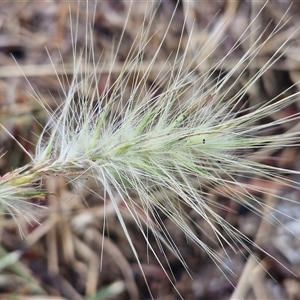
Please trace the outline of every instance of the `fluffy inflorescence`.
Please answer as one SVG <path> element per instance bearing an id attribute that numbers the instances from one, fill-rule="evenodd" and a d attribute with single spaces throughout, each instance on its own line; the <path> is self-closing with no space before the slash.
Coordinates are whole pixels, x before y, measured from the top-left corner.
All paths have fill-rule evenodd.
<path id="1" fill-rule="evenodd" d="M 253 107 L 244 107 L 248 92 L 260 78 L 279 58 L 289 39 L 279 48 L 277 53 L 247 80 L 247 70 L 262 48 L 283 25 L 278 25 L 266 39 L 260 35 L 241 59 L 228 69 L 223 66 L 227 59 L 249 36 L 247 31 L 222 60 L 212 64 L 210 68 L 202 73 L 202 65 L 210 60 L 206 46 L 197 48 L 192 59 L 189 48 L 190 40 L 183 51 L 180 43 L 177 50 L 157 69 L 157 57 L 163 46 L 168 28 L 148 65 L 144 66 L 148 42 L 156 37 L 150 30 L 156 12 L 144 15 L 149 22 L 145 22 L 129 52 L 119 75 L 115 78 L 113 62 L 108 72 L 100 71 L 103 67 L 93 55 L 93 43 L 88 39 L 83 51 L 76 51 L 74 38 L 74 69 L 72 82 L 66 88 L 61 83 L 65 100 L 55 112 L 47 110 L 49 120 L 38 142 L 35 155 L 30 155 L 32 162 L 27 166 L 8 175 L 0 181 L 1 202 L 8 210 L 22 213 L 25 197 L 30 195 L 28 189 L 31 183 L 45 176 L 62 176 L 68 179 L 75 189 L 83 186 L 86 179 L 91 179 L 104 189 L 99 198 L 110 199 L 130 244 L 138 259 L 120 208 L 125 206 L 147 239 L 147 235 L 143 230 L 145 224 L 164 242 L 177 252 L 161 219 L 160 212 L 168 217 L 217 262 L 221 262 L 219 257 L 194 233 L 186 207 L 198 213 L 211 227 L 221 245 L 234 241 L 247 248 L 248 239 L 224 219 L 219 213 L 220 205 L 211 198 L 207 190 L 215 189 L 217 194 L 228 197 L 248 207 L 261 216 L 264 204 L 252 195 L 252 191 L 264 193 L 277 197 L 277 192 L 260 186 L 248 186 L 248 178 L 258 177 L 263 181 L 275 181 L 287 186 L 291 185 L 300 186 L 291 180 L 286 180 L 281 174 L 292 174 L 298 172 L 260 163 L 259 154 L 269 150 L 295 145 L 299 135 L 297 129 L 283 134 L 276 134 L 276 128 L 280 125 L 298 120 L 298 115 L 265 123 L 268 116 L 298 100 L 298 94 L 282 95 Z M 105 87 L 99 90 L 99 82 L 104 73 L 107 77 Z M 244 82 L 242 89 L 234 89 L 240 80 Z M 154 79 L 150 86 L 148 78 L 154 72 Z M 89 24 L 85 32 L 90 32 Z"/>

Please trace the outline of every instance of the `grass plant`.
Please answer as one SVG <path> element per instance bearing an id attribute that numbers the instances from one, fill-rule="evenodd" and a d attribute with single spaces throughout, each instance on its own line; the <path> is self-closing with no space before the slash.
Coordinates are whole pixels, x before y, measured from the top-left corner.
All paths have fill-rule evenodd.
<path id="1" fill-rule="evenodd" d="M 257 102 L 253 101 L 253 91 L 259 84 L 263 75 L 277 63 L 293 40 L 293 33 L 278 47 L 276 52 L 262 66 L 252 68 L 260 54 L 286 24 L 285 16 L 275 26 L 261 30 L 252 28 L 262 11 L 260 11 L 237 41 L 231 47 L 226 56 L 216 62 L 214 54 L 227 40 L 223 39 L 226 22 L 215 28 L 214 34 L 203 45 L 197 42 L 195 24 L 191 24 L 187 9 L 176 49 L 163 62 L 158 59 L 178 11 L 176 7 L 166 27 L 160 30 L 156 24 L 159 13 L 159 4 L 150 2 L 144 6 L 143 26 L 137 30 L 135 40 L 128 50 L 128 54 L 118 72 L 117 56 L 126 38 L 126 27 L 133 17 L 135 2 L 127 5 L 128 14 L 125 26 L 110 56 L 97 57 L 94 50 L 93 31 L 95 16 L 90 14 L 89 5 L 98 5 L 91 1 L 86 6 L 89 19 L 84 30 L 86 37 L 83 47 L 77 44 L 79 16 L 71 13 L 73 56 L 72 79 L 67 73 L 68 65 L 53 66 L 60 84 L 62 101 L 54 111 L 46 105 L 38 92 L 32 87 L 32 95 L 46 111 L 48 118 L 36 145 L 35 153 L 30 153 L 20 144 L 31 161 L 26 165 L 9 172 L 0 178 L 0 202 L 2 207 L 14 217 L 21 214 L 30 222 L 39 221 L 38 215 L 43 207 L 30 200 L 43 199 L 54 191 L 44 189 L 40 182 L 47 177 L 64 177 L 79 194 L 89 179 L 100 187 L 99 199 L 112 205 L 136 259 L 139 264 L 139 255 L 133 243 L 122 210 L 129 212 L 148 244 L 148 248 L 156 255 L 153 245 L 148 242 L 149 229 L 154 235 L 162 252 L 167 246 L 185 264 L 184 259 L 164 224 L 163 220 L 166 216 L 183 231 L 188 241 L 197 244 L 221 268 L 224 258 L 197 235 L 196 231 L 203 231 L 192 218 L 191 210 L 208 224 L 218 243 L 224 249 L 228 246 L 237 251 L 246 249 L 252 256 L 252 245 L 262 249 L 232 225 L 220 214 L 220 210 L 227 210 L 218 200 L 220 196 L 228 198 L 247 208 L 275 225 L 280 223 L 271 207 L 256 195 L 260 193 L 276 199 L 283 198 L 270 182 L 277 184 L 281 189 L 289 187 L 300 188 L 294 176 L 300 174 L 297 169 L 281 167 L 278 163 L 268 163 L 267 158 L 276 151 L 299 145 L 299 114 L 295 113 L 275 120 L 269 117 L 299 102 L 299 93 L 291 86 L 277 96 Z M 247 42 L 250 46 L 238 61 L 228 67 L 227 61 Z M 259 178 L 259 185 L 250 184 L 252 178 Z M 284 125 L 290 129 L 283 133 L 279 132 Z M 156 49 L 147 49 L 152 43 L 156 43 Z M 212 188 L 217 196 L 211 193 Z"/>

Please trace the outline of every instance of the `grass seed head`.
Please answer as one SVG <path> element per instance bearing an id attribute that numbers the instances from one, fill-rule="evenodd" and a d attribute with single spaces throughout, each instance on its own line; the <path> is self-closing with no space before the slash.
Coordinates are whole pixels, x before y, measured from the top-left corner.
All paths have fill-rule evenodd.
<path id="1" fill-rule="evenodd" d="M 128 50 L 128 54 L 116 75 L 118 52 L 126 39 L 126 28 L 134 14 L 133 7 L 128 6 L 128 19 L 111 59 L 107 56 L 105 65 L 94 53 L 92 24 L 87 23 L 84 31 L 86 35 L 85 45 L 82 49 L 77 46 L 80 30 L 72 26 L 74 65 L 72 82 L 66 77 L 67 87 L 59 75 L 64 100 L 56 111 L 47 110 L 49 119 L 36 147 L 36 154 L 32 158 L 32 171 L 28 170 L 25 175 L 35 177 L 57 175 L 66 177 L 75 189 L 83 186 L 86 179 L 91 179 L 104 189 L 101 199 L 110 199 L 137 260 L 139 259 L 125 222 L 121 207 L 126 207 L 147 241 L 147 226 L 158 238 L 158 243 L 164 243 L 184 261 L 173 242 L 162 220 L 161 214 L 172 220 L 186 235 L 188 239 L 199 245 L 218 265 L 222 265 L 222 258 L 209 246 L 201 240 L 190 224 L 197 225 L 187 211 L 192 210 L 210 226 L 220 245 L 250 251 L 248 238 L 222 217 L 216 195 L 228 197 L 263 217 L 268 207 L 253 194 L 266 194 L 274 199 L 282 197 L 277 191 L 263 184 L 254 186 L 248 183 L 250 178 L 259 178 L 262 183 L 274 182 L 286 187 L 291 186 L 299 189 L 299 183 L 293 181 L 292 175 L 299 172 L 263 163 L 262 155 L 283 147 L 296 145 L 300 134 L 297 128 L 298 114 L 265 122 L 269 116 L 298 101 L 298 94 L 293 94 L 288 90 L 274 98 L 252 106 L 246 99 L 260 79 L 280 58 L 294 36 L 287 38 L 270 59 L 249 74 L 249 69 L 267 44 L 285 24 L 280 22 L 267 37 L 265 31 L 252 41 L 256 33 L 250 25 L 239 39 L 222 59 L 214 62 L 214 53 L 223 45 L 219 38 L 224 27 L 219 28 L 205 45 L 195 43 L 194 27 L 186 39 L 185 28 L 188 24 L 188 13 L 184 21 L 177 48 L 162 62 L 159 58 L 168 38 L 168 31 L 172 29 L 176 8 L 164 30 L 154 29 L 160 8 L 149 3 L 145 10 L 143 24 L 136 34 L 136 39 Z M 229 67 L 225 64 L 241 45 L 253 42 L 240 59 Z M 285 124 L 297 124 L 283 134 L 278 134 L 276 129 Z M 1 184 L 4 193 L 17 194 Z M 100 91 L 99 84 L 104 77 L 105 84 Z M 277 224 L 276 216 L 271 217 L 270 222 Z M 13 204 L 17 210 L 22 208 L 17 204 L 20 199 Z M 155 51 L 150 47 L 154 42 L 157 46 Z M 39 101 L 44 101 L 36 94 Z M 10 204 L 5 206 L 10 210 Z"/>

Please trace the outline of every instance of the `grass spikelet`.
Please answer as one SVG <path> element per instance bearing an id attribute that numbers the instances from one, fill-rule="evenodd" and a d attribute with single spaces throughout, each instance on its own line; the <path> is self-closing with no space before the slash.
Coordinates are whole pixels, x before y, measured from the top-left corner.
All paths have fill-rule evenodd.
<path id="1" fill-rule="evenodd" d="M 229 198 L 264 218 L 266 209 L 270 209 L 269 223 L 280 225 L 279 221 L 269 204 L 255 196 L 262 193 L 276 200 L 283 197 L 267 183 L 275 183 L 283 187 L 300 188 L 299 183 L 292 179 L 299 171 L 268 163 L 265 159 L 269 153 L 285 147 L 293 147 L 299 144 L 299 113 L 276 119 L 269 118 L 299 100 L 299 93 L 292 93 L 292 86 L 279 95 L 260 103 L 251 104 L 251 95 L 262 76 L 277 63 L 293 39 L 293 34 L 279 46 L 277 52 L 261 66 L 254 69 L 249 77 L 249 70 L 266 46 L 286 24 L 284 18 L 269 32 L 268 28 L 258 34 L 251 28 L 261 13 L 261 10 L 242 35 L 231 47 L 226 56 L 216 62 L 214 54 L 225 40 L 219 39 L 226 25 L 221 26 L 205 45 L 197 44 L 195 36 L 196 28 L 191 27 L 186 13 L 179 36 L 177 48 L 162 63 L 159 58 L 178 10 L 177 6 L 165 28 L 161 29 L 155 27 L 159 13 L 160 4 L 148 3 L 143 14 L 143 26 L 137 30 L 135 40 L 127 50 L 127 56 L 119 70 L 118 53 L 125 43 L 127 26 L 133 18 L 135 5 L 140 6 L 133 2 L 127 6 L 128 18 L 111 54 L 103 52 L 102 57 L 96 57 L 93 36 L 97 4 L 91 18 L 88 6 L 87 13 L 92 21 L 86 23 L 84 44 L 82 48 L 78 45 L 79 36 L 79 14 L 74 19 L 76 25 L 72 27 L 73 63 L 72 79 L 66 74 L 62 76 L 53 62 L 62 91 L 62 102 L 54 112 L 44 104 L 38 93 L 34 92 L 35 98 L 44 106 L 49 118 L 38 141 L 35 154 L 31 156 L 31 163 L 0 178 L 1 204 L 12 214 L 23 214 L 30 220 L 31 205 L 25 200 L 33 195 L 44 195 L 45 191 L 35 188 L 35 182 L 46 177 L 58 176 L 66 178 L 76 191 L 83 187 L 87 179 L 95 182 L 104 192 L 97 197 L 112 204 L 136 259 L 139 264 L 139 255 L 132 241 L 122 210 L 127 210 L 140 229 L 151 251 L 156 256 L 153 246 L 148 241 L 148 228 L 154 234 L 161 249 L 168 247 L 186 264 L 163 221 L 165 216 L 183 231 L 187 238 L 203 249 L 224 272 L 223 257 L 198 236 L 203 230 L 191 217 L 191 211 L 208 224 L 218 243 L 224 249 L 229 246 L 236 251 L 245 249 L 252 255 L 251 246 L 260 247 L 228 222 L 220 213 L 223 207 L 217 197 Z M 240 59 L 228 67 L 227 62 L 239 48 L 251 41 L 250 46 Z M 259 178 L 261 185 L 252 185 L 250 178 Z M 289 130 L 282 134 L 277 131 L 283 126 L 288 126 Z M 67 65 L 62 65 L 62 73 L 67 70 Z M 156 44 L 156 49 L 149 48 L 151 44 Z M 189 36 L 185 32 L 187 27 L 190 31 Z M 212 189 L 218 197 L 212 195 Z"/>

